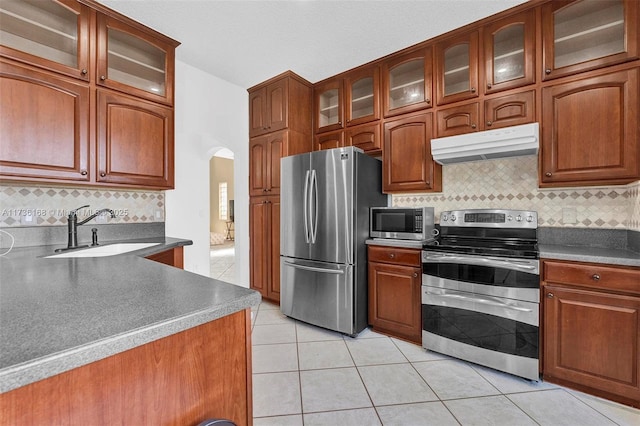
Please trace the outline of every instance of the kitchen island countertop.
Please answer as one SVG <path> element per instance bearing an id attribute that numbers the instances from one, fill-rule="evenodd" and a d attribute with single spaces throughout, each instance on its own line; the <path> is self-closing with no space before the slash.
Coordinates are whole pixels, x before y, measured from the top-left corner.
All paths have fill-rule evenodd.
<path id="1" fill-rule="evenodd" d="M 190 240 L 163 237 L 125 241 L 130 242 L 153 242 L 157 245 L 133 252 L 108 257 L 82 258 L 45 258 L 53 253 L 54 246 L 45 246 L 17 248 L 0 258 L 0 393 L 8 391 L 217 319 L 258 304 L 261 300 L 258 292 L 152 261 L 143 257 L 178 247 L 192 244 Z"/>

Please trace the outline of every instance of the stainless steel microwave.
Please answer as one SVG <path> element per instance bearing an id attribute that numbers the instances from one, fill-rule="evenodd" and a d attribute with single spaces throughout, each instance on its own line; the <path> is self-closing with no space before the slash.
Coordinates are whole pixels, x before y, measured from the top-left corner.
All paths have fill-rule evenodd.
<path id="1" fill-rule="evenodd" d="M 434 207 L 409 208 L 389 207 L 370 207 L 370 237 L 375 238 L 401 239 L 412 240 L 428 240 L 434 237 Z"/>

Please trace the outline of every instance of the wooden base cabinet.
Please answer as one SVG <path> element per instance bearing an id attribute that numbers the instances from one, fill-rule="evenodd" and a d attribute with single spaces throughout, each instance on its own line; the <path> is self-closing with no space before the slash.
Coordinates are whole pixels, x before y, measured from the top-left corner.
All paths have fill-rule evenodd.
<path id="1" fill-rule="evenodd" d="M 263 298 L 279 303 L 280 297 L 280 197 L 266 196 L 264 197 L 250 197 L 250 256 L 251 260 L 250 271 L 250 287 L 260 292 Z"/>
<path id="2" fill-rule="evenodd" d="M 146 258 L 153 261 L 167 265 L 182 269 L 184 268 L 184 251 L 183 247 L 177 247 L 158 253 L 147 256 Z"/>
<path id="3" fill-rule="evenodd" d="M 369 324 L 377 331 L 417 343 L 421 345 L 421 271 L 420 250 L 391 247 L 369 246 L 368 251 L 368 312 Z"/>
<path id="4" fill-rule="evenodd" d="M 640 269 L 568 262 L 543 261 L 544 326 L 543 331 L 543 379 L 640 408 Z"/>

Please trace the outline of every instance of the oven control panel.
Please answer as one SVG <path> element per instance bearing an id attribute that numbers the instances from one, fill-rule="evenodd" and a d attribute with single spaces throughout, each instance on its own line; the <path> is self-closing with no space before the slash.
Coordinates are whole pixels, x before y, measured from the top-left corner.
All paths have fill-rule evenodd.
<path id="1" fill-rule="evenodd" d="M 514 228 L 537 229 L 538 221 L 537 211 L 513 210 L 489 209 L 470 209 L 468 210 L 460 210 L 442 211 L 440 218 L 440 227 L 447 227 L 451 226 L 460 227 L 473 227 L 496 228 Z"/>

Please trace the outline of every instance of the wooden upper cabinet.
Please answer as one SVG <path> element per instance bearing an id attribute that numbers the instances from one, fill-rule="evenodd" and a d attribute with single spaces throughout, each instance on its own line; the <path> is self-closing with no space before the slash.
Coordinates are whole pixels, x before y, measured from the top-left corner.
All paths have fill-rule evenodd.
<path id="1" fill-rule="evenodd" d="M 636 0 L 611 0 L 607 1 L 595 0 L 557 0 L 542 5 L 543 72 L 543 79 L 546 80 L 632 60 L 638 58 L 640 53 L 639 42 L 640 31 L 638 25 L 640 3 Z"/>
<path id="2" fill-rule="evenodd" d="M 391 116 L 428 108 L 433 105 L 432 82 L 432 72 L 433 66 L 432 49 L 431 46 L 390 58 L 382 63 L 382 90 L 383 112 L 384 117 Z"/>
<path id="3" fill-rule="evenodd" d="M 430 141 L 433 137 L 431 113 L 420 113 L 413 115 L 386 121 L 384 125 L 383 168 L 383 192 L 441 191 L 442 183 L 441 166 L 434 161 L 431 155 Z"/>
<path id="4" fill-rule="evenodd" d="M 90 92 L 86 83 L 44 72 L 39 69 L 9 62 L 3 59 L 0 62 L 0 103 L 2 111 L 0 115 L 0 174 L 21 180 L 32 178 L 47 178 L 53 181 L 66 180 L 80 182 L 89 181 L 89 161 L 90 149 L 89 116 Z"/>
<path id="5" fill-rule="evenodd" d="M 97 182 L 169 189 L 174 187 L 173 109 L 169 107 L 111 91 L 98 89 L 97 98 Z"/>
<path id="6" fill-rule="evenodd" d="M 51 0 L 49 1 L 3 1 L 0 8 L 0 19 L 2 23 L 0 27 L 0 54 L 4 56 L 84 80 L 90 80 L 89 42 L 90 20 L 90 8 L 73 0 Z"/>
<path id="7" fill-rule="evenodd" d="M 343 83 L 342 78 L 335 78 L 324 82 L 314 86 L 314 94 L 315 132 L 318 133 L 328 131 L 341 129 L 345 126 L 343 124 L 344 119 L 343 112 Z"/>
<path id="8" fill-rule="evenodd" d="M 320 134 L 315 136 L 314 141 L 314 146 L 313 150 L 317 151 L 336 148 L 340 147 L 344 147 L 344 131 L 340 130 L 341 131 L 328 132 Z"/>
<path id="9" fill-rule="evenodd" d="M 435 52 L 436 64 L 435 72 L 437 83 L 437 104 L 439 105 L 478 97 L 478 71 L 479 53 L 478 30 L 455 36 L 437 43 Z"/>
<path id="10" fill-rule="evenodd" d="M 640 176 L 640 119 L 639 76 L 640 70 L 636 68 L 602 75 L 542 88 L 542 109 L 543 120 L 541 150 L 541 186 L 560 186 L 567 183 L 598 184 L 622 184 L 637 180 Z"/>
<path id="11" fill-rule="evenodd" d="M 277 131 L 287 127 L 287 115 L 288 81 L 285 79 L 281 79 L 257 90 L 250 93 L 250 115 L 251 119 L 250 126 L 250 137 Z"/>
<path id="12" fill-rule="evenodd" d="M 529 10 L 491 24 L 484 27 L 484 56 L 486 67 L 484 93 L 490 93 L 531 84 L 535 82 L 535 10 Z"/>
<path id="13" fill-rule="evenodd" d="M 379 122 L 375 122 L 347 128 L 344 132 L 345 134 L 345 146 L 354 146 L 359 148 L 369 155 L 380 155 L 382 147 L 381 130 L 381 125 Z"/>
<path id="14" fill-rule="evenodd" d="M 437 132 L 437 137 L 445 137 L 474 132 L 481 130 L 480 108 L 478 101 L 469 103 L 453 107 L 438 109 L 436 114 Z"/>
<path id="15" fill-rule="evenodd" d="M 173 105 L 174 87 L 175 48 L 179 43 L 152 33 L 147 30 L 130 25 L 108 15 L 97 13 L 97 61 L 96 80 L 97 84 L 154 101 Z"/>
<path id="16" fill-rule="evenodd" d="M 344 78 L 346 120 L 347 126 L 351 126 L 373 121 L 380 119 L 380 103 L 379 99 L 380 87 L 380 72 L 378 64 L 356 70 L 348 73 Z"/>

